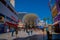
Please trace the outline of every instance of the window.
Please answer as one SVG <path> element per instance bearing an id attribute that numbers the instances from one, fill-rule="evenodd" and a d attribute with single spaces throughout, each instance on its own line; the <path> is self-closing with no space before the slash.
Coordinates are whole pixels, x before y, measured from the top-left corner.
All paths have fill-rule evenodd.
<path id="1" fill-rule="evenodd" d="M 0 16 L 0 21 L 2 18 L 2 16 Z"/>
<path id="2" fill-rule="evenodd" d="M 12 8 L 8 5 L 8 8 L 15 14 L 16 14 Z"/>
<path id="3" fill-rule="evenodd" d="M 59 9 L 60 7 L 60 2 L 59 4 Z"/>
<path id="4" fill-rule="evenodd" d="M 3 0 L 0 0 L 6 7 L 6 4 L 8 8 L 16 15 L 15 11 Z"/>
<path id="5" fill-rule="evenodd" d="M 6 16 L 6 20 L 7 18 L 10 22 L 11 20 L 11 18 L 10 18 Z"/>
<path id="6" fill-rule="evenodd" d="M 59 9 L 60 7 L 60 1 L 58 1 Z"/>
<path id="7" fill-rule="evenodd" d="M 0 15 L 1 16 L 5 17 L 5 14 L 4 16 L 1 12 Z"/>
<path id="8" fill-rule="evenodd" d="M 4 0 L 0 0 L 5 6 L 6 4 L 6 2 Z"/>
<path id="9" fill-rule="evenodd" d="M 59 23 L 55 25 L 55 30 L 53 30 L 57 33 L 60 33 L 60 30 Z"/>

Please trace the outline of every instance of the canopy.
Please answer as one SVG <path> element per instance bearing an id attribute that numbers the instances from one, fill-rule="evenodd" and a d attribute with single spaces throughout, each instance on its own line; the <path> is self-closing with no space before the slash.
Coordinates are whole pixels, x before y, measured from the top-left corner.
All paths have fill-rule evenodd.
<path id="1" fill-rule="evenodd" d="M 17 27 L 18 25 L 19 24 L 14 24 L 10 22 L 6 22 L 5 24 L 10 26 L 11 27 Z"/>
<path id="2" fill-rule="evenodd" d="M 60 22 L 60 21 L 58 21 L 54 23 L 53 26 L 57 26 Z"/>

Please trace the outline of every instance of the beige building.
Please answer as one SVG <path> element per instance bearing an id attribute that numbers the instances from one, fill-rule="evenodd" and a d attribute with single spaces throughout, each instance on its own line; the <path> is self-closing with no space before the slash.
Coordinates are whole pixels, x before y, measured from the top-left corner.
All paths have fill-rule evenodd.
<path id="1" fill-rule="evenodd" d="M 22 28 L 22 26 L 23 28 L 25 24 L 23 22 L 19 22 L 18 25 L 18 27 Z"/>
<path id="2" fill-rule="evenodd" d="M 15 6 L 15 0 L 10 0 L 10 4 L 11 3 L 14 8 Z"/>
<path id="3" fill-rule="evenodd" d="M 52 24 L 49 24 L 48 27 L 49 30 L 52 30 Z"/>
<path id="4" fill-rule="evenodd" d="M 50 33 L 51 35 L 53 30 L 52 28 L 52 24 L 50 24 L 48 25 L 48 29 Z"/>

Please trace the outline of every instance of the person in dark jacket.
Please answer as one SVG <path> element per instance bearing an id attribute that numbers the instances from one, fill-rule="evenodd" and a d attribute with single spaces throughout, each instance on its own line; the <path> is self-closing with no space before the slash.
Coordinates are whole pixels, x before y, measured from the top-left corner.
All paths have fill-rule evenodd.
<path id="1" fill-rule="evenodd" d="M 10 28 L 12 29 L 10 29 L 12 33 L 12 37 L 13 37 L 15 29 L 12 27 Z"/>
<path id="2" fill-rule="evenodd" d="M 18 34 L 18 28 L 16 26 L 15 30 L 16 38 Z"/>

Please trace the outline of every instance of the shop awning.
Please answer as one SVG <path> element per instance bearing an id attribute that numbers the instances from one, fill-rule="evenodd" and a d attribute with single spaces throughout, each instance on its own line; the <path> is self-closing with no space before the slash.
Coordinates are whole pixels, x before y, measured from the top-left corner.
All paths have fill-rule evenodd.
<path id="1" fill-rule="evenodd" d="M 10 22 L 6 22 L 6 25 L 9 25 L 11 27 L 18 27 L 18 24 L 14 24 Z"/>
<path id="2" fill-rule="evenodd" d="M 59 24 L 60 22 L 60 21 L 58 21 L 54 23 L 53 26 L 55 26 Z"/>

